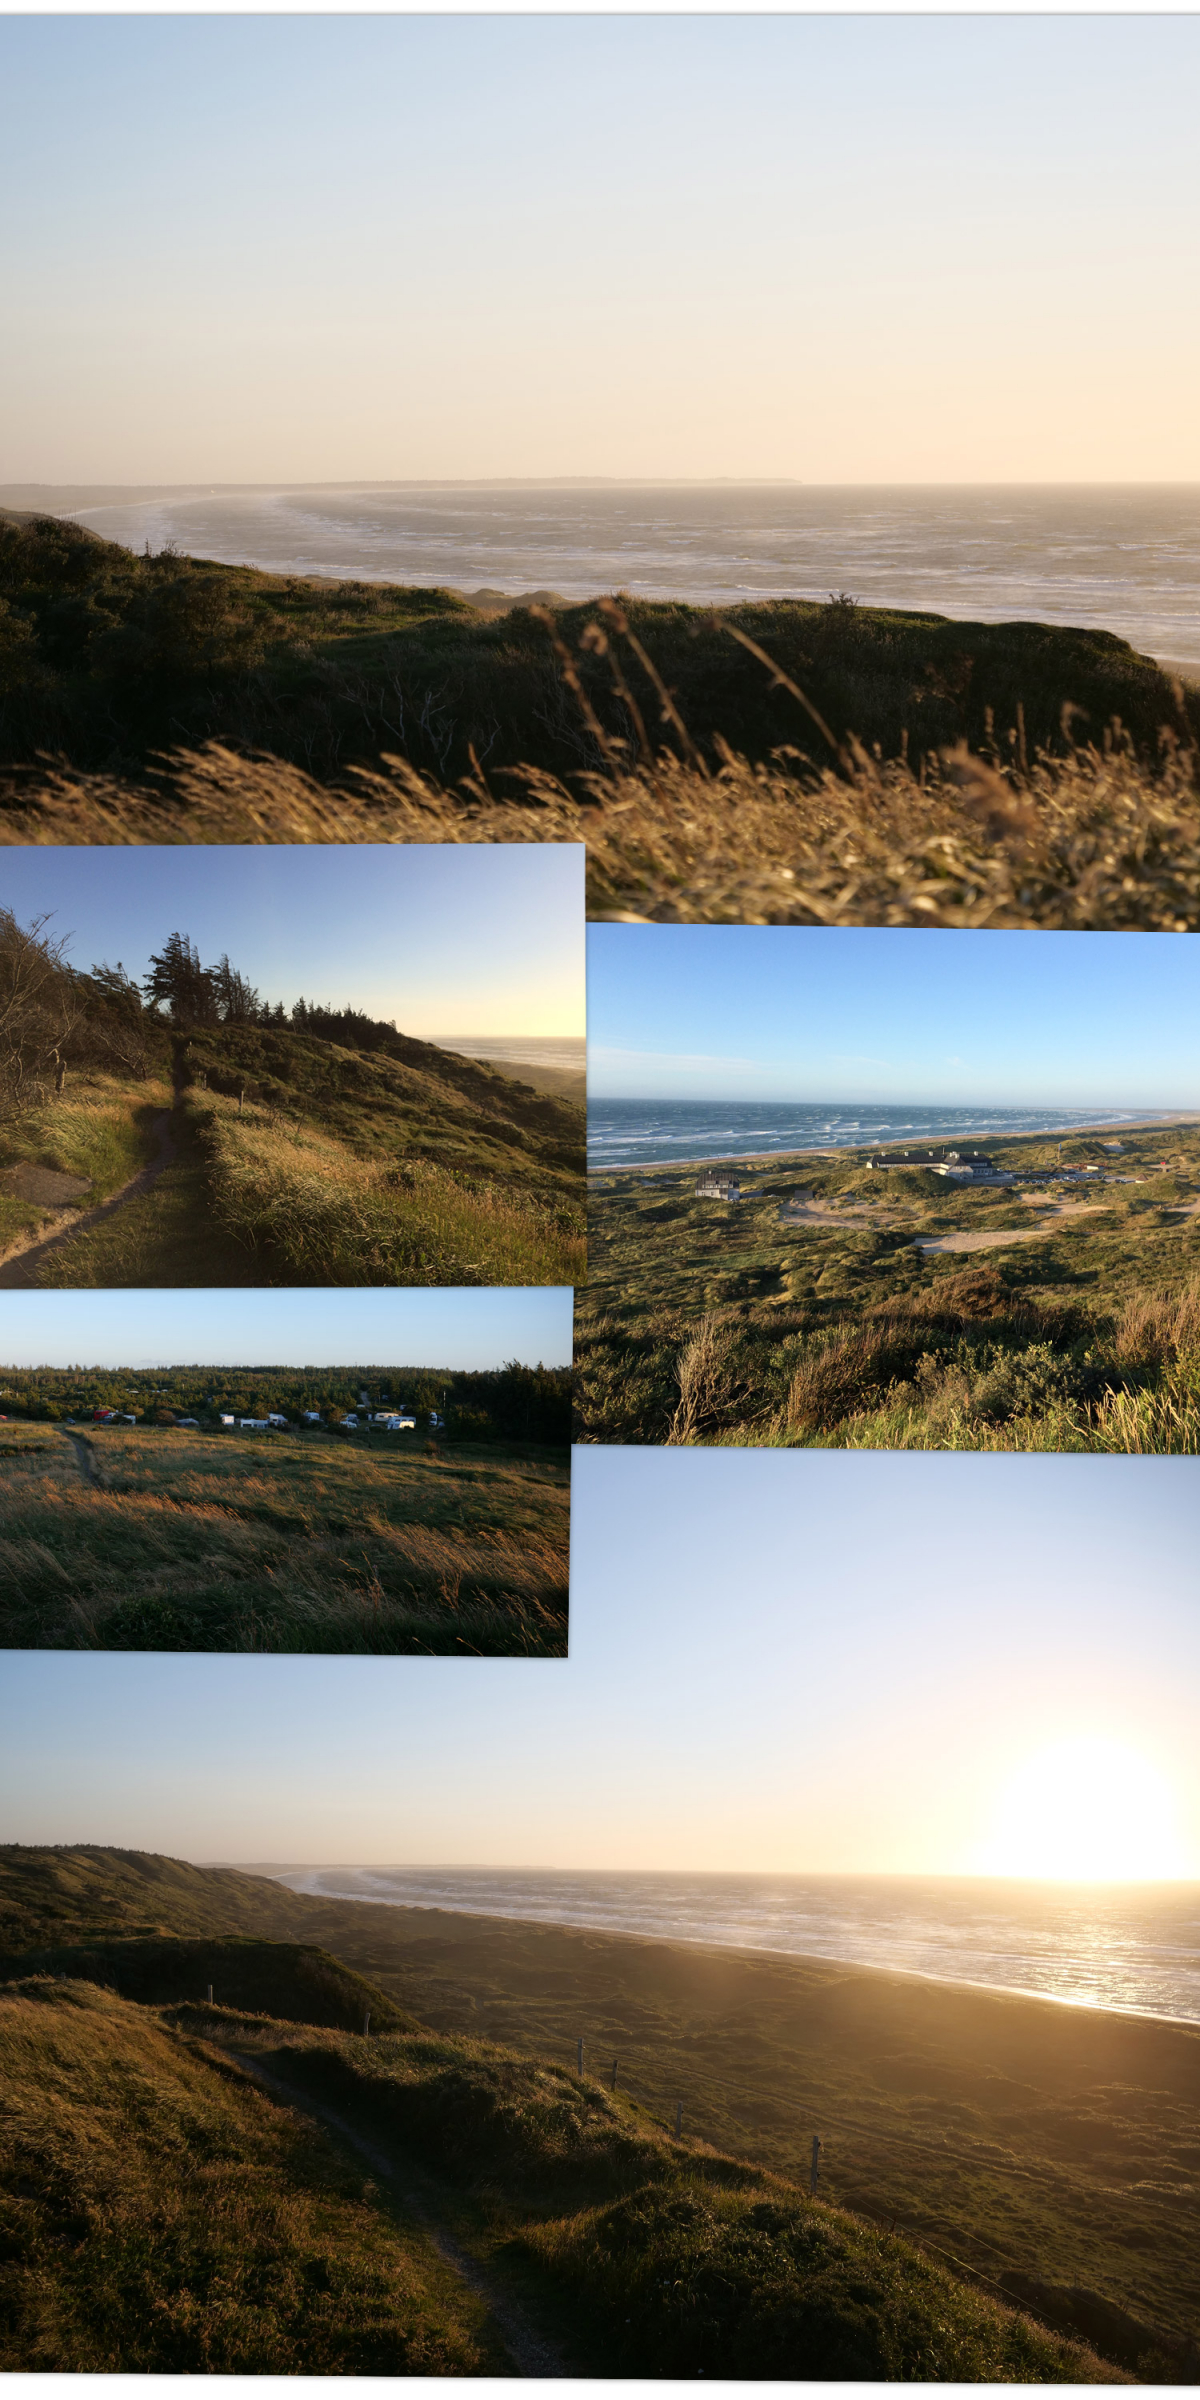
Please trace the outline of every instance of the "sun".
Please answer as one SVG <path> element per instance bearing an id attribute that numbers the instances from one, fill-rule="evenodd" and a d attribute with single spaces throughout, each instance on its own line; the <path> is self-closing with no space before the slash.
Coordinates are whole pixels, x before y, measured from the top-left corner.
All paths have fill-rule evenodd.
<path id="1" fill-rule="evenodd" d="M 997 1798 L 991 1832 L 978 1862 L 982 1872 L 1013 1877 L 1074 1881 L 1167 1880 L 1187 1873 L 1177 1829 L 1174 1799 L 1165 1777 L 1143 1755 L 1121 1742 L 1098 1736 L 1073 1736 L 1050 1745 L 1023 1760 Z"/>

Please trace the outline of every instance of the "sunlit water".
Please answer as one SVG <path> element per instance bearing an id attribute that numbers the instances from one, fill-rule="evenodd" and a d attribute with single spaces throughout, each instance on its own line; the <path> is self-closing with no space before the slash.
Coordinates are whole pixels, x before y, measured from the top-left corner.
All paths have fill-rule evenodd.
<path id="1" fill-rule="evenodd" d="M 459 1869 L 326 1867 L 288 1870 L 278 1877 L 296 1892 L 607 1930 L 892 1969 L 940 1980 L 1029 1992 L 1065 2002 L 1200 2022 L 1200 1884 L 1101 1887 L 951 1879 L 581 1873 Z"/>
<path id="2" fill-rule="evenodd" d="M 523 1063 L 582 1073 L 585 1067 L 586 1043 L 583 1037 L 543 1037 L 456 1036 L 438 1037 L 437 1046 L 471 1058 L 513 1064 Z"/>
<path id="3" fill-rule="evenodd" d="M 1156 658 L 1200 661 L 1200 485 L 1111 487 L 499 486 L 388 486 L 196 491 L 85 508 L 74 513 L 105 536 L 138 550 L 173 543 L 183 552 L 282 572 L 490 589 L 508 595 L 548 588 L 575 600 L 618 589 L 645 598 L 677 597 L 729 604 L 788 595 L 821 600 L 843 589 L 862 601 L 985 621 L 1028 620 L 1111 630 Z"/>
<path id="4" fill-rule="evenodd" d="M 984 1137 L 1003 1138 L 1041 1130 L 1067 1133 L 1079 1127 L 1115 1127 L 1153 1117 L 1154 1112 L 1132 1109 L 977 1108 L 862 1104 L 857 1106 L 771 1102 L 652 1102 L 592 1098 L 588 1110 L 588 1158 L 592 1169 L 678 1163 L 696 1159 L 744 1159 L 760 1154 L 859 1147 L 888 1142 L 973 1144 Z"/>

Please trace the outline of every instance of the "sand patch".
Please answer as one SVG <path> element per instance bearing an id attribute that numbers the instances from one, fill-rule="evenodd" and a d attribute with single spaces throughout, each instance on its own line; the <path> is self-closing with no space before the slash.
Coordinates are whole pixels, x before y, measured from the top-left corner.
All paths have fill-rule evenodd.
<path id="1" fill-rule="evenodd" d="M 30 1163 L 22 1163 L 0 1171 L 0 1191 L 37 1206 L 57 1207 L 83 1196 L 92 1188 L 90 1179 L 85 1179 Z"/>

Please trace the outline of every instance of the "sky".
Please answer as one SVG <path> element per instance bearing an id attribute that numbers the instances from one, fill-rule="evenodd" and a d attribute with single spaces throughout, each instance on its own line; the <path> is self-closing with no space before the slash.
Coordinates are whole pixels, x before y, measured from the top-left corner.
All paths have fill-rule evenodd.
<path id="1" fill-rule="evenodd" d="M 9 1653 L 0 1686 L 4 1839 L 141 1846 L 203 1860 L 790 1871 L 974 1873 L 993 1859 L 1014 1787 L 1067 1739 L 1134 1762 L 1126 1789 L 1159 1778 L 1172 1822 L 1147 1853 L 1148 1870 L 1200 1877 L 1200 1626 L 1193 1461 L 1177 1458 L 595 1449 L 575 1452 L 570 1659 L 561 1661 Z"/>
<path id="2" fill-rule="evenodd" d="M 573 475 L 796 478 L 820 482 L 1186 481 L 1200 476 L 1200 323 L 1191 305 L 1200 201 L 1194 110 L 1200 31 L 1196 14 L 11 15 L 0 24 L 0 69 L 6 94 L 0 209 L 9 237 L 2 312 L 10 360 L 0 433 L 6 480 L 134 482 Z"/>
<path id="3" fill-rule="evenodd" d="M 223 1365 L 227 1366 L 423 1365 L 468 1370 L 498 1367 L 510 1360 L 561 1367 L 571 1363 L 573 1294 L 564 1288 L 479 1288 L 465 1289 L 146 1290 L 6 1293 L 0 1303 L 0 1371 L 7 1367 Z"/>
<path id="4" fill-rule="evenodd" d="M 1194 1108 L 1200 1105 L 1200 943 L 1191 937 L 1139 933 L 947 932 L 874 928 L 682 927 L 597 924 L 588 927 L 588 1097 L 913 1103 Z"/>
<path id="5" fill-rule="evenodd" d="M 299 996 L 338 1007 L 351 1004 L 421 1039 L 447 1035 L 580 1036 L 584 1030 L 583 845 L 378 845 L 7 848 L 0 862 L 0 900 L 23 924 L 48 915 L 47 935 L 68 938 L 68 962 L 81 969 L 120 962 L 139 981 L 172 931 L 190 936 L 207 966 L 226 954 L 266 1000 L 292 1006 Z"/>

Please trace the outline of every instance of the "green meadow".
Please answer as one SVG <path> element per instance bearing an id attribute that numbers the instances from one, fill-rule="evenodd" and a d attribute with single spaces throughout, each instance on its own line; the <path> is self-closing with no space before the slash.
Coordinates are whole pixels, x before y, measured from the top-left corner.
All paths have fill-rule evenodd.
<path id="1" fill-rule="evenodd" d="M 570 1464 L 566 1451 L 493 1441 L 441 1445 L 418 1434 L 353 1438 L 324 1429 L 262 1433 L 153 1426 L 69 1431 L 54 1423 L 0 1424 L 0 1643 L 13 1648 L 550 1656 L 566 1652 Z"/>
<path id="2" fill-rule="evenodd" d="M 1097 1136 L 988 1142 L 987 1153 L 1002 1170 L 1048 1172 L 1048 1183 L 957 1186 L 923 1167 L 871 1170 L 866 1151 L 811 1153 L 739 1166 L 740 1202 L 697 1197 L 702 1169 L 649 1170 L 593 1177 L 589 1207 L 590 1279 L 578 1307 L 579 1439 L 615 1443 L 781 1444 L 785 1446 L 1195 1452 L 1200 1445 L 1200 1124 L 1124 1129 L 1117 1155 Z"/>

